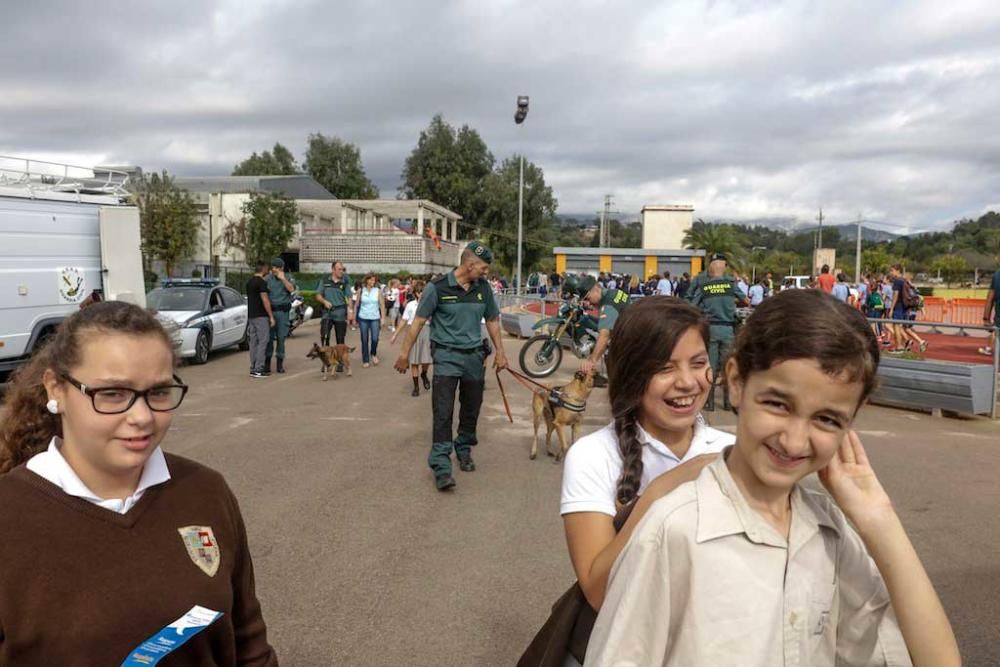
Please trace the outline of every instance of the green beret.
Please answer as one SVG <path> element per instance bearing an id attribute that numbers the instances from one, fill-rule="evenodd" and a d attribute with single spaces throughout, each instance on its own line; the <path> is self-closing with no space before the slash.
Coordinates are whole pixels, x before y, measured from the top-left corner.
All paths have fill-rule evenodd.
<path id="1" fill-rule="evenodd" d="M 591 275 L 585 275 L 579 282 L 579 295 L 583 297 L 598 283 L 595 277 Z"/>
<path id="2" fill-rule="evenodd" d="M 479 259 L 489 264 L 493 259 L 493 255 L 489 248 L 480 242 L 478 241 L 472 241 L 466 246 L 466 250 L 470 251 Z"/>
<path id="3" fill-rule="evenodd" d="M 285 265 L 283 260 L 277 257 L 270 261 L 272 267 L 280 269 L 283 269 Z"/>

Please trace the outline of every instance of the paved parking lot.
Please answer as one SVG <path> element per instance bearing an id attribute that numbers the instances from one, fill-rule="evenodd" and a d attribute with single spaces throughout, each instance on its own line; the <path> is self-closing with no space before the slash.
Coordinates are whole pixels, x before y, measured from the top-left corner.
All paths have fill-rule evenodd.
<path id="1" fill-rule="evenodd" d="M 409 380 L 390 369 L 398 347 L 383 346 L 382 366 L 363 370 L 356 351 L 354 377 L 321 382 L 319 364 L 304 357 L 319 328 L 310 321 L 289 342 L 288 373 L 257 381 L 248 377 L 248 354 L 234 351 L 215 354 L 206 366 L 181 368 L 180 374 L 193 388 L 175 421 L 165 448 L 220 469 L 235 489 L 247 520 L 259 591 L 272 639 L 285 666 L 356 665 L 513 665 L 524 646 L 546 617 L 551 603 L 573 581 L 557 509 L 561 470 L 546 457 L 528 461 L 531 430 L 528 392 L 513 382 L 505 382 L 516 421 L 508 424 L 491 373 L 488 379 L 474 473 L 455 472 L 459 485 L 452 495 L 435 492 L 426 462 L 430 431 L 429 394 L 411 398 Z M 1000 486 L 997 482 L 1000 425 L 986 420 L 939 419 L 898 410 L 867 408 L 858 421 L 865 444 L 939 590 L 957 632 L 967 665 L 1000 664 L 1000 564 L 996 561 L 1000 539 Z M 606 391 L 597 389 L 588 407 L 585 434 L 608 422 Z M 727 429 L 732 416 L 712 416 L 713 424 Z M 507 341 L 508 356 L 514 360 L 520 343 Z"/>

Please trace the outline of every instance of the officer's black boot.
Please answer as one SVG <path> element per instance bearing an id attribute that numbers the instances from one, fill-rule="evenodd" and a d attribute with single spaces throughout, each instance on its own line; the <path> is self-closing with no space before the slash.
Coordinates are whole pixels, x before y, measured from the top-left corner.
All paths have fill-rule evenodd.
<path id="1" fill-rule="evenodd" d="M 271 363 L 272 361 L 271 357 L 266 357 L 264 363 L 263 375 L 267 376 L 271 375 L 272 371 L 271 369 L 272 367 Z"/>
<path id="2" fill-rule="evenodd" d="M 281 374 L 285 373 L 285 370 L 283 364 L 283 359 L 278 357 L 277 362 L 277 367 L 276 369 L 277 373 Z"/>
<path id="3" fill-rule="evenodd" d="M 714 396 L 715 384 L 711 385 L 709 390 L 708 399 L 705 405 L 704 410 L 710 412 L 715 410 L 715 400 Z"/>

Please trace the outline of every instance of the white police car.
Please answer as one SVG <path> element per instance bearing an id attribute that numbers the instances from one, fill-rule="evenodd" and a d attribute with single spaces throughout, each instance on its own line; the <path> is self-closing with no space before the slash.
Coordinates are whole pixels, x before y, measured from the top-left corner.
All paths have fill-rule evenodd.
<path id="1" fill-rule="evenodd" d="M 236 345 L 242 350 L 248 349 L 247 336 L 248 313 L 244 297 L 236 290 L 220 285 L 218 279 L 164 279 L 159 287 L 147 293 L 147 306 L 158 312 L 158 316 L 172 336 L 179 356 L 195 364 L 203 364 L 207 361 L 209 352 Z"/>

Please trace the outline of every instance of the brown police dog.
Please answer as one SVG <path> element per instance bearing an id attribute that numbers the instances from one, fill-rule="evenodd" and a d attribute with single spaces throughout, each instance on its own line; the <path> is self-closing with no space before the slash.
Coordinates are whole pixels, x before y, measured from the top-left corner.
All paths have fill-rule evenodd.
<path id="1" fill-rule="evenodd" d="M 533 410 L 534 436 L 529 459 L 536 459 L 539 427 L 544 417 L 547 426 L 546 443 L 546 454 L 555 457 L 554 463 L 559 463 L 566 454 L 570 446 L 576 441 L 579 428 L 584 414 L 582 409 L 578 411 L 559 406 L 554 408 L 549 400 L 550 392 L 539 390 L 534 393 L 532 406 Z M 561 388 L 562 398 L 568 403 L 584 407 L 594 385 L 594 371 L 587 373 L 578 370 L 572 382 Z M 551 436 L 554 429 L 557 433 L 559 444 L 559 452 L 553 453 L 551 449 Z M 571 430 L 571 436 L 568 442 L 564 429 L 567 425 Z"/>
<path id="2" fill-rule="evenodd" d="M 319 358 L 323 366 L 322 370 L 323 376 L 323 382 L 327 381 L 332 368 L 336 364 L 342 364 L 344 367 L 348 376 L 352 376 L 349 354 L 355 350 L 355 347 L 349 347 L 343 344 L 339 344 L 332 346 L 321 346 L 315 342 L 313 346 L 306 358 Z M 335 371 L 333 376 L 337 377 Z"/>

